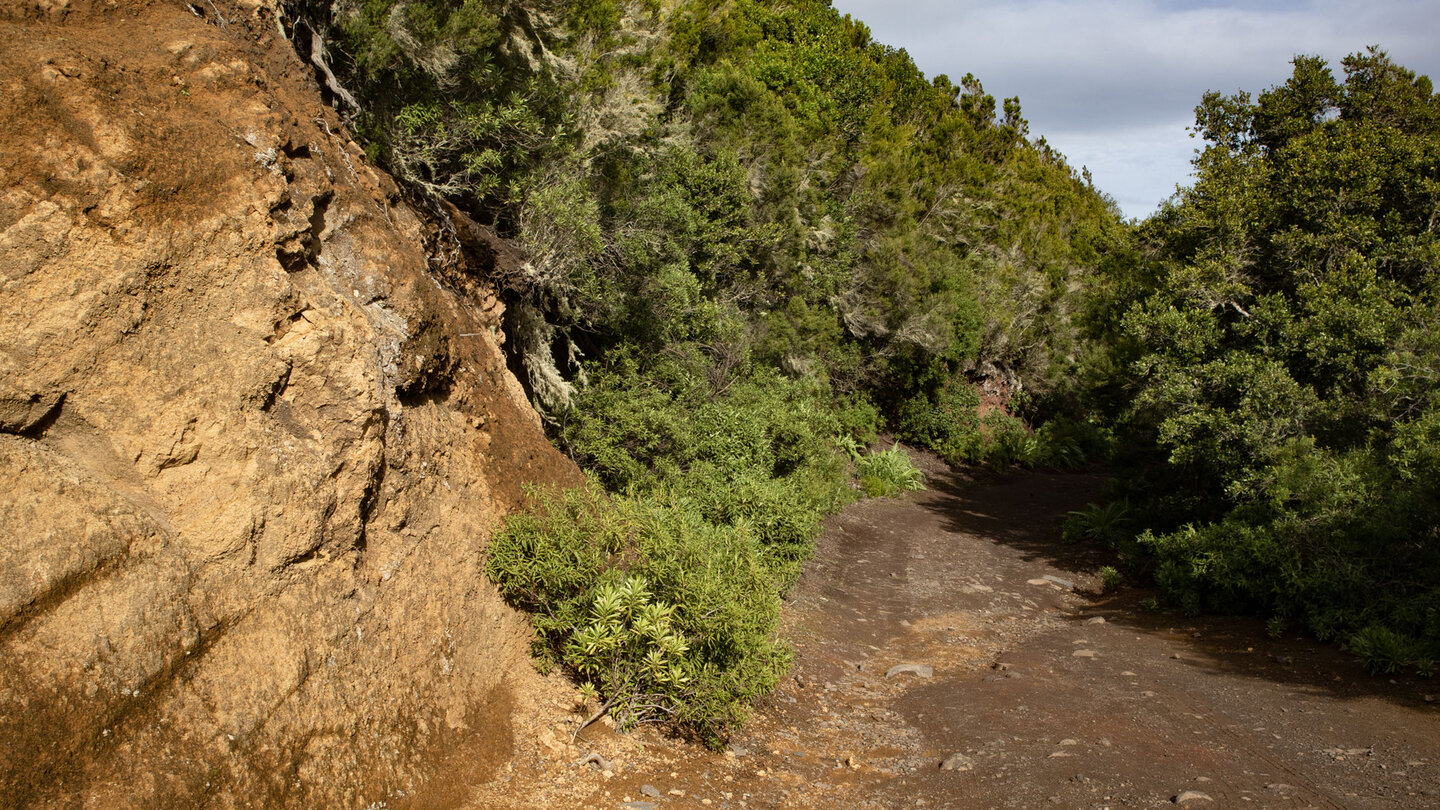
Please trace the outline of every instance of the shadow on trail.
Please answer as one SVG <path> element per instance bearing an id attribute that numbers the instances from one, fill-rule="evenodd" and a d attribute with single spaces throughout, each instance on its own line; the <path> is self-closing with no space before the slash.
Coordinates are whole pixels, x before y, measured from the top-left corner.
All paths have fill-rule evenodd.
<path id="1" fill-rule="evenodd" d="M 1068 571 L 1086 605 L 1073 619 L 1077 625 L 1099 614 L 1109 623 L 1164 640 L 1184 664 L 1215 676 L 1242 676 L 1277 683 L 1312 694 L 1347 700 L 1374 696 L 1411 709 L 1429 709 L 1440 715 L 1440 681 L 1407 674 L 1375 676 L 1368 673 L 1355 657 L 1338 648 L 1291 629 L 1278 639 L 1269 635 L 1262 620 L 1248 616 L 1189 616 L 1175 609 L 1149 607 L 1147 600 L 1164 601 L 1154 588 L 1127 586 L 1114 595 L 1099 594 L 1098 568 L 1115 563 L 1114 553 L 1092 542 L 1068 543 L 1062 539 L 1062 525 L 1068 512 L 1100 499 L 1106 478 L 1100 471 L 999 473 L 985 469 L 959 471 L 934 464 L 927 469 L 929 489 L 915 499 L 916 505 L 941 517 L 944 529 L 1016 550 L 1023 561 Z"/>
<path id="2" fill-rule="evenodd" d="M 1113 554 L 1092 544 L 1066 543 L 1060 536 L 1067 513 L 1100 498 L 1106 477 L 1094 471 L 1061 473 L 1032 471 L 1005 473 L 983 470 L 927 469 L 929 490 L 916 503 L 943 518 L 946 531 L 986 538 L 1020 551 L 1024 560 L 1050 564 L 1070 571 L 1092 573 L 1102 566 L 1113 563 Z"/>
<path id="3" fill-rule="evenodd" d="M 1438 704 L 1426 701 L 1424 696 L 1440 692 L 1440 683 L 1411 675 L 1371 675 L 1355 657 L 1335 646 L 1293 630 L 1277 638 L 1269 636 L 1262 621 L 1252 616 L 1190 616 L 1171 608 L 1152 609 L 1145 606 L 1145 599 L 1159 596 L 1157 591 L 1129 587 L 1113 598 L 1091 597 L 1091 614 L 1103 614 L 1111 624 L 1168 640 L 1180 655 L 1180 663 L 1219 677 L 1242 676 L 1282 684 L 1299 691 L 1344 700 L 1380 698 L 1406 708 L 1435 710 Z"/>

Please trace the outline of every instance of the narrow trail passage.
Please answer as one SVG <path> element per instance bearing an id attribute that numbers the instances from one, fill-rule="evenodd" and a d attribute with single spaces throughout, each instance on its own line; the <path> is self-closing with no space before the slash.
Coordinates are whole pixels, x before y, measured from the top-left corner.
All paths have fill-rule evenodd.
<path id="1" fill-rule="evenodd" d="M 973 481 L 931 462 L 931 489 L 902 499 L 865 501 L 832 518 L 786 614 L 798 656 L 791 676 L 722 755 L 643 733 L 624 737 L 605 730 L 572 747 L 554 741 L 570 719 L 540 731 L 547 745 L 518 749 L 517 763 L 473 799 L 472 807 L 880 808 L 1109 807 L 1440 808 L 1440 682 L 1406 678 L 1372 678 L 1340 652 L 1291 635 L 1273 640 L 1256 619 L 1192 618 L 1140 608 L 1142 593 L 1099 598 L 1096 550 L 1064 544 L 1058 537 L 1065 513 L 1097 498 L 1102 480 L 1085 474 L 1022 473 Z M 576 764 L 590 751 L 601 752 L 610 768 Z"/>

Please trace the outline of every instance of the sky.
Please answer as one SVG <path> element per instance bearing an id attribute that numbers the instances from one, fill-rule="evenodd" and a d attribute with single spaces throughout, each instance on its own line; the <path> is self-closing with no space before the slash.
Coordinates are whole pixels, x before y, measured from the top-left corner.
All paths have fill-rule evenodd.
<path id="1" fill-rule="evenodd" d="M 832 0 L 833 7 L 868 24 L 876 41 L 906 50 L 927 77 L 945 73 L 955 82 L 972 72 L 996 100 L 1018 95 L 1032 137 L 1042 136 L 1076 168 L 1089 167 L 1096 186 L 1114 198 L 1127 217 L 1143 218 L 1190 179 L 1190 160 L 1202 141 L 1189 137 L 1196 106 L 1206 91 L 1259 93 L 1288 79 L 1295 54 L 1326 57 L 1338 79 L 1344 77 L 1340 61 L 1347 55 L 1378 44 L 1395 62 L 1440 81 L 1440 0 L 1288 0 L 1241 2 L 1215 0 Z"/>

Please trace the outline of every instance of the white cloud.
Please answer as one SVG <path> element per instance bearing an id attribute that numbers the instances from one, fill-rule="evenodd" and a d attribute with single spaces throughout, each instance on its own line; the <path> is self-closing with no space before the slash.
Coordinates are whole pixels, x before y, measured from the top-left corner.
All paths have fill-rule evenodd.
<path id="1" fill-rule="evenodd" d="M 1440 49 L 1435 48 L 1434 32 L 1440 29 L 1440 3 L 1417 0 L 1308 0 L 1242 3 L 1148 0 L 1018 0 L 1011 2 L 832 0 L 835 7 L 867 23 L 878 41 L 907 50 L 926 75 L 974 73 L 997 98 L 1019 95 L 1033 134 L 1044 135 L 1076 165 L 1089 164 L 1099 186 L 1116 197 L 1128 215 L 1145 216 L 1184 179 L 1194 144 L 1184 129 L 1205 90 L 1258 92 L 1286 80 L 1294 54 L 1321 54 L 1339 74 L 1341 57 L 1379 43 L 1399 63 L 1423 73 L 1440 73 Z"/>
<path id="2" fill-rule="evenodd" d="M 1128 216 L 1144 216 L 1173 194 L 1177 186 L 1190 182 L 1191 162 L 1195 148 L 1202 142 L 1182 135 L 1178 140 L 1174 133 L 1184 132 L 1189 120 L 1178 119 L 1167 123 L 1129 127 L 1123 130 L 1062 130 L 1046 134 L 1047 142 L 1064 154 L 1077 171 L 1082 166 L 1089 169 L 1096 187 L 1112 196 Z"/>

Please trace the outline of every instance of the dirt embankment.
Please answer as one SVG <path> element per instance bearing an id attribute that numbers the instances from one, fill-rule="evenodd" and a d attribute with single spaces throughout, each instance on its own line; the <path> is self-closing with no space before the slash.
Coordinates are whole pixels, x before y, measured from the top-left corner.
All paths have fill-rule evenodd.
<path id="1" fill-rule="evenodd" d="M 481 778 L 510 751 L 511 679 L 530 677 L 525 620 L 506 608 L 478 571 L 486 538 L 529 481 L 574 480 L 574 468 L 550 448 L 498 350 L 500 306 L 476 285 L 434 273 L 422 248 L 431 233 L 350 139 L 278 29 L 267 2 L 5 1 L 0 14 L 0 349 L 0 807 L 397 807 L 437 771 Z"/>

